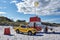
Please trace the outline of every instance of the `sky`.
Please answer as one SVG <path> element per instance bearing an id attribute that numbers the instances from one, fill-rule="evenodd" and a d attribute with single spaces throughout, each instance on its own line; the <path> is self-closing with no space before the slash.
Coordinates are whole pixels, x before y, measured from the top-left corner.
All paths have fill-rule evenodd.
<path id="1" fill-rule="evenodd" d="M 15 21 L 19 19 L 20 20 L 27 20 L 25 21 L 29 22 L 29 18 L 32 17 L 36 16 L 40 17 L 42 22 L 46 22 L 55 23 L 60 23 L 60 0 L 0 0 L 0 16 L 4 16 L 9 18 Z M 38 4 L 36 6 L 36 1 Z"/>

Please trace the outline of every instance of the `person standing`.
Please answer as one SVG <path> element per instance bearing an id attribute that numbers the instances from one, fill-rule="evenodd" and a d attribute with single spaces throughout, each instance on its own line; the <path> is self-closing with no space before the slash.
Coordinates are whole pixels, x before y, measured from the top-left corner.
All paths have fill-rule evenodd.
<path id="1" fill-rule="evenodd" d="M 45 31 L 46 34 L 48 31 L 48 27 L 46 26 L 44 31 Z"/>

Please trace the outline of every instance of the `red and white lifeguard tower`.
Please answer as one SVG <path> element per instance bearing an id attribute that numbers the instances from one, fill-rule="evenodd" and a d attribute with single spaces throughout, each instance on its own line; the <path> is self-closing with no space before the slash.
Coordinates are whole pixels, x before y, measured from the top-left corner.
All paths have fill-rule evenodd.
<path id="1" fill-rule="evenodd" d="M 30 19 L 29 26 L 32 27 L 36 28 L 39 32 L 40 31 L 42 30 L 41 22 L 41 18 L 40 18 L 37 16 L 33 17 L 30 17 Z"/>

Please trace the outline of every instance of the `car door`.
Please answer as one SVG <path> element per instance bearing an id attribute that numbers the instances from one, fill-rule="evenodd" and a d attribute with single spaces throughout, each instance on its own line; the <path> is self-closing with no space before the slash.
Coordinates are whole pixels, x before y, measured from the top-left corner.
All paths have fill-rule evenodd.
<path id="1" fill-rule="evenodd" d="M 20 30 L 22 31 L 20 32 L 27 32 L 27 30 L 28 30 L 26 26 L 21 26 Z"/>

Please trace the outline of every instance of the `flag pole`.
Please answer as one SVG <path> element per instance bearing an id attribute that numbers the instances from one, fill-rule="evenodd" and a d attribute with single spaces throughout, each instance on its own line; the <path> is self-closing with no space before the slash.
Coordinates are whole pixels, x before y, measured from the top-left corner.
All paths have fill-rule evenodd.
<path id="1" fill-rule="evenodd" d="M 37 0 L 35 3 L 34 1 L 35 10 L 36 16 L 38 16 L 37 13 L 37 7 L 39 6 L 39 2 Z"/>

